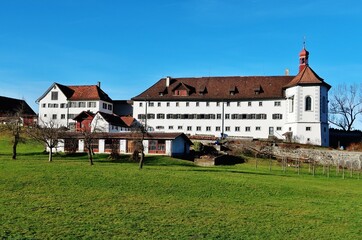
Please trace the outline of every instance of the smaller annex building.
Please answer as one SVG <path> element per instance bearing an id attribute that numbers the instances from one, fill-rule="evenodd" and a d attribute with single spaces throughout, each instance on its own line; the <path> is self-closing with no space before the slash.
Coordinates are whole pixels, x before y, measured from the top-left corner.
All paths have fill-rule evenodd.
<path id="1" fill-rule="evenodd" d="M 92 140 L 92 148 L 95 153 L 110 153 L 114 150 L 119 153 L 128 154 L 126 153 L 132 154 L 137 143 L 143 138 L 144 154 L 157 154 L 175 157 L 187 156 L 190 152 L 190 146 L 193 145 L 189 138 L 184 133 L 159 133 L 155 132 L 149 133 L 145 133 L 143 137 L 141 133 L 137 132 L 120 132 L 116 133 L 93 133 Z M 85 137 L 82 133 L 76 132 L 65 132 L 59 142 L 56 151 L 61 152 L 86 152 L 85 143 Z"/>
<path id="2" fill-rule="evenodd" d="M 34 125 L 37 121 L 37 115 L 33 110 L 26 102 L 25 100 L 12 98 L 1 96 L 0 97 L 0 123 L 6 123 L 9 117 L 13 117 L 18 114 L 19 114 L 23 125 L 26 126 Z"/>

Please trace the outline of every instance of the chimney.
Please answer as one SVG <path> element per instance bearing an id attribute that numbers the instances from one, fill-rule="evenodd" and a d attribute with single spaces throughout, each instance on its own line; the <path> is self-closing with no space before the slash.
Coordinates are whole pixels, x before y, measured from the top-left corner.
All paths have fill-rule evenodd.
<path id="1" fill-rule="evenodd" d="M 289 69 L 287 67 L 285 70 L 285 76 L 289 76 Z"/>
<path id="2" fill-rule="evenodd" d="M 101 85 L 101 82 L 99 81 L 98 80 L 97 85 L 100 89 Z"/>
<path id="3" fill-rule="evenodd" d="M 166 87 L 169 87 L 170 86 L 171 78 L 172 77 L 168 76 L 166 78 Z"/>

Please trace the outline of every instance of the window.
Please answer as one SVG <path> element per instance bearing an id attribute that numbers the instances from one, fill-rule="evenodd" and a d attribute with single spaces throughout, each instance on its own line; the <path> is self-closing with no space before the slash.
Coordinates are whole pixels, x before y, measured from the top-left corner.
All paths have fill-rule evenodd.
<path id="1" fill-rule="evenodd" d="M 146 115 L 144 114 L 138 114 L 138 119 L 146 119 Z"/>
<path id="2" fill-rule="evenodd" d="M 186 102 L 186 107 L 189 107 L 189 102 Z"/>
<path id="3" fill-rule="evenodd" d="M 80 108 L 84 108 L 86 105 L 86 103 L 84 102 L 78 102 L 78 107 Z"/>
<path id="4" fill-rule="evenodd" d="M 215 131 L 220 131 L 221 129 L 220 125 L 219 127 L 218 125 L 215 129 Z"/>
<path id="5" fill-rule="evenodd" d="M 159 102 L 157 103 L 158 107 L 161 107 L 161 102 Z"/>
<path id="6" fill-rule="evenodd" d="M 43 103 L 42 106 L 44 108 L 46 108 L 46 103 Z"/>
<path id="7" fill-rule="evenodd" d="M 201 126 L 197 126 L 196 129 L 196 131 L 201 131 Z"/>
<path id="8" fill-rule="evenodd" d="M 60 108 L 66 108 L 67 104 L 65 103 L 61 103 L 60 106 Z"/>
<path id="9" fill-rule="evenodd" d="M 230 106 L 230 102 L 226 102 L 226 106 L 229 107 Z"/>
<path id="10" fill-rule="evenodd" d="M 61 114 L 61 119 L 65 119 L 65 114 Z"/>
<path id="11" fill-rule="evenodd" d="M 155 114 L 147 114 L 147 118 L 150 119 L 155 119 Z"/>
<path id="12" fill-rule="evenodd" d="M 245 132 L 250 132 L 250 127 L 248 126 L 246 127 L 245 128 Z"/>
<path id="13" fill-rule="evenodd" d="M 237 106 L 240 107 L 241 103 L 240 105 L 240 102 L 237 102 Z"/>
<path id="14" fill-rule="evenodd" d="M 157 114 L 157 119 L 164 119 L 165 118 L 165 114 Z"/>
<path id="15" fill-rule="evenodd" d="M 272 117 L 272 119 L 282 119 L 282 114 L 273 114 Z"/>
<path id="16" fill-rule="evenodd" d="M 260 126 L 256 126 L 255 130 L 258 131 L 262 130 L 261 129 L 261 127 Z"/>
<path id="17" fill-rule="evenodd" d="M 199 106 L 199 102 L 196 102 L 196 107 L 198 107 Z"/>
<path id="18" fill-rule="evenodd" d="M 187 126 L 187 131 L 192 131 L 192 126 Z"/>
<path id="19" fill-rule="evenodd" d="M 217 119 L 221 119 L 221 114 L 217 114 Z"/>
<path id="20" fill-rule="evenodd" d="M 139 107 L 142 107 L 143 105 L 143 103 L 141 101 L 139 104 Z"/>
<path id="21" fill-rule="evenodd" d="M 259 102 L 259 106 L 263 106 L 263 102 Z"/>
<path id="22" fill-rule="evenodd" d="M 88 107 L 91 108 L 95 108 L 96 106 L 96 102 L 88 102 Z"/>
<path id="23" fill-rule="evenodd" d="M 240 115 L 236 114 L 232 114 L 231 117 L 231 119 L 238 119 L 238 116 Z"/>
<path id="24" fill-rule="evenodd" d="M 208 102 L 206 102 L 206 106 L 209 106 L 211 104 Z"/>
<path id="25" fill-rule="evenodd" d="M 112 110 L 113 107 L 110 103 L 108 106 L 108 110 Z"/>
<path id="26" fill-rule="evenodd" d="M 152 102 L 148 102 L 148 106 L 150 107 L 154 107 L 154 103 Z"/>
<path id="27" fill-rule="evenodd" d="M 225 129 L 225 131 L 230 131 L 230 126 L 226 126 Z"/>
<path id="28" fill-rule="evenodd" d="M 235 126 L 235 131 L 238 132 L 240 131 L 240 127 L 238 125 L 236 128 Z"/>
<path id="29" fill-rule="evenodd" d="M 306 131 L 311 131 L 311 127 L 306 127 Z"/>
<path id="30" fill-rule="evenodd" d="M 179 106 L 179 102 L 176 102 L 176 107 L 178 107 Z"/>
<path id="31" fill-rule="evenodd" d="M 305 111 L 311 111 L 312 109 L 312 98 L 309 96 L 308 95 L 305 99 Z"/>
<path id="32" fill-rule="evenodd" d="M 167 101 L 166 106 L 169 107 L 170 105 L 169 101 L 168 103 Z"/>
<path id="33" fill-rule="evenodd" d="M 105 103 L 102 104 L 103 109 L 107 109 L 107 104 Z"/>
<path id="34" fill-rule="evenodd" d="M 182 130 L 184 128 L 182 126 L 178 126 L 178 130 Z"/>
<path id="35" fill-rule="evenodd" d="M 281 106 L 281 102 L 279 101 L 275 101 L 274 104 L 274 106 Z"/>
<path id="36" fill-rule="evenodd" d="M 225 119 L 230 119 L 230 114 L 225 114 Z"/>
<path id="37" fill-rule="evenodd" d="M 294 96 L 293 96 L 289 98 L 289 112 L 292 112 L 290 113 L 294 112 Z"/>
<path id="38" fill-rule="evenodd" d="M 57 114 L 53 114 L 52 117 L 53 120 L 57 119 Z"/>
<path id="39" fill-rule="evenodd" d="M 293 128 L 289 127 L 289 131 L 292 131 L 292 129 Z"/>
<path id="40" fill-rule="evenodd" d="M 169 130 L 173 130 L 173 126 L 169 126 L 168 128 Z"/>
<path id="41" fill-rule="evenodd" d="M 76 116 L 76 114 L 68 114 L 68 119 L 74 119 Z"/>
<path id="42" fill-rule="evenodd" d="M 211 127 L 209 126 L 207 126 L 206 129 L 206 131 L 211 131 Z"/>
<path id="43" fill-rule="evenodd" d="M 282 129 L 282 127 L 277 127 L 276 129 L 277 131 L 281 131 Z"/>
<path id="44" fill-rule="evenodd" d="M 248 106 L 252 106 L 252 102 L 248 102 Z"/>
<path id="45" fill-rule="evenodd" d="M 216 106 L 220 106 L 220 102 L 216 102 Z"/>
<path id="46" fill-rule="evenodd" d="M 42 115 L 45 117 L 47 117 L 47 114 Z"/>
<path id="47" fill-rule="evenodd" d="M 58 100 L 58 92 L 51 92 L 51 100 Z"/>
<path id="48" fill-rule="evenodd" d="M 156 126 L 156 129 L 160 130 L 164 129 L 164 126 Z"/>

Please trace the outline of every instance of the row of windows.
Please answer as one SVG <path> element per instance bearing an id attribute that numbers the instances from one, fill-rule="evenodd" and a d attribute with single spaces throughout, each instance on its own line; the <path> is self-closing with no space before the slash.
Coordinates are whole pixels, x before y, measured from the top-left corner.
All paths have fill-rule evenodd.
<path id="1" fill-rule="evenodd" d="M 43 103 L 42 106 L 43 108 L 47 108 L 45 107 L 52 108 L 67 108 L 69 106 L 71 108 L 85 108 L 87 106 L 89 108 L 95 108 L 96 106 L 96 102 L 69 102 L 68 104 L 66 103 L 59 103 L 61 104 L 55 103 L 47 103 L 49 104 Z M 111 104 L 110 106 L 112 106 Z"/>
<path id="2" fill-rule="evenodd" d="M 159 114 L 147 114 L 147 119 L 198 119 L 221 119 L 221 114 L 165 114 L 161 113 Z M 225 114 L 225 119 L 267 119 L 267 114 Z M 283 118 L 282 114 L 272 114 L 272 119 L 281 119 Z M 138 114 L 138 119 L 146 119 L 146 114 Z"/>
<path id="3" fill-rule="evenodd" d="M 239 126 L 234 127 L 234 129 L 235 132 L 239 132 L 241 131 L 241 127 Z M 244 128 L 245 132 L 249 132 L 251 131 L 251 127 L 249 126 L 247 126 Z M 231 127 L 230 126 L 226 126 L 225 128 L 225 132 L 229 132 L 231 131 Z M 220 126 L 216 126 L 214 131 L 221 132 L 221 128 Z M 211 131 L 212 129 L 212 127 L 210 126 L 206 126 L 205 129 L 205 131 Z M 196 131 L 202 131 L 202 126 L 196 126 Z M 162 126 L 156 126 L 156 129 L 161 130 L 162 130 L 166 127 Z M 256 126 L 255 129 L 255 131 L 261 131 L 261 127 L 260 126 Z M 192 126 L 187 126 L 186 129 L 188 131 L 192 131 Z M 183 130 L 183 126 L 179 126 L 178 125 L 177 130 Z M 169 131 L 174 129 L 174 126 L 168 126 Z M 282 127 L 276 127 L 277 131 L 281 131 L 282 129 Z"/>
<path id="4" fill-rule="evenodd" d="M 176 102 L 175 101 L 174 106 L 178 107 L 182 105 L 188 107 L 192 104 L 189 102 Z M 208 107 L 209 106 L 212 104 L 216 106 L 221 106 L 222 102 L 201 102 L 201 103 L 205 103 L 203 105 Z M 148 106 L 151 107 L 155 107 L 157 103 L 157 107 L 162 107 L 162 103 L 160 102 L 148 102 Z M 275 101 L 274 104 L 274 106 L 281 106 L 281 101 Z M 193 105 L 197 107 L 201 106 L 200 105 L 200 102 L 196 102 L 192 102 Z M 252 107 L 253 103 L 254 102 L 249 101 L 248 103 L 247 101 L 247 106 Z M 225 104 L 227 107 L 231 106 L 231 102 L 225 102 Z M 258 101 L 258 106 L 263 106 L 263 102 L 261 100 L 259 103 Z M 166 106 L 170 108 L 171 104 L 170 102 L 166 102 Z M 239 108 L 240 107 L 242 102 L 236 102 L 236 104 Z M 139 102 L 139 107 L 143 107 L 143 102 Z"/>
<path id="5" fill-rule="evenodd" d="M 68 119 L 72 119 L 76 117 L 78 114 L 68 114 Z M 56 114 L 52 114 L 51 117 L 53 120 L 58 119 L 58 115 Z M 60 115 L 60 119 L 64 119 L 66 118 L 66 114 L 58 114 Z M 48 115 L 46 114 L 44 114 L 43 116 L 45 119 Z"/>

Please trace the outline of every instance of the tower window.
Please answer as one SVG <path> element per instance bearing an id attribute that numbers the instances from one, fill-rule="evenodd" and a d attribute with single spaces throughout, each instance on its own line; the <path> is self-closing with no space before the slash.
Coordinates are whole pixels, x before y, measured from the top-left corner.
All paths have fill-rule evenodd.
<path id="1" fill-rule="evenodd" d="M 312 98 L 309 96 L 308 95 L 305 99 L 305 111 L 311 111 L 312 109 Z"/>

